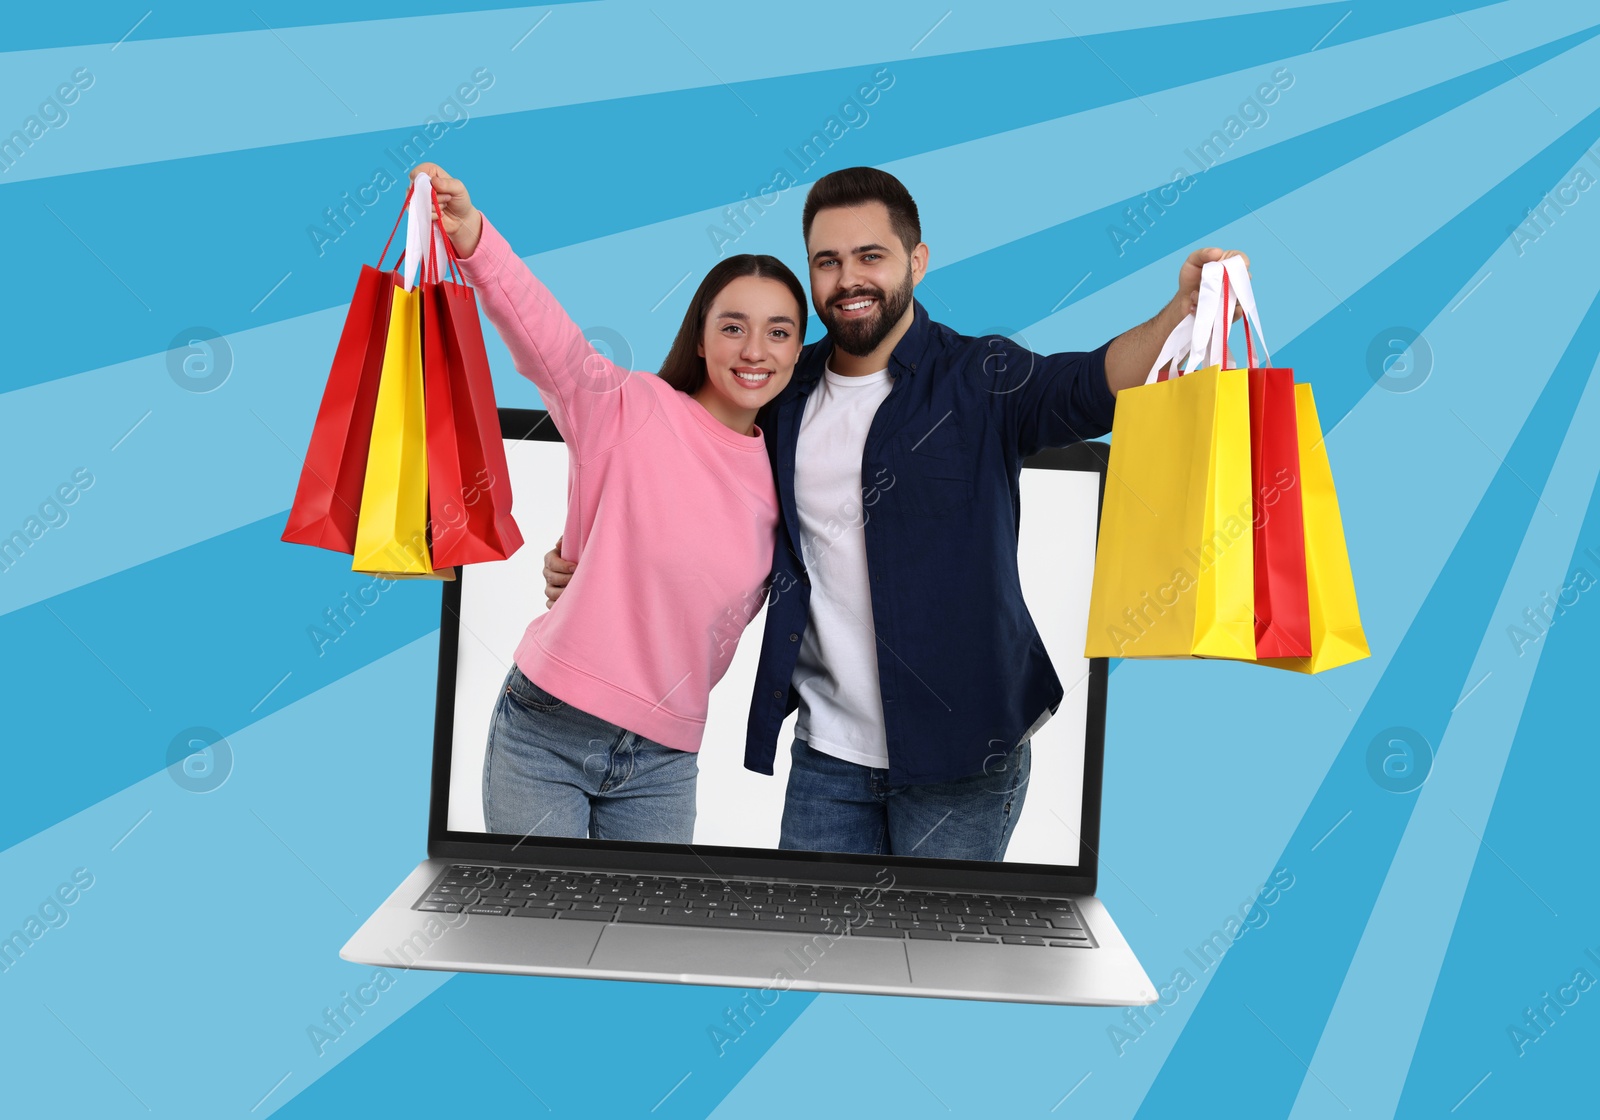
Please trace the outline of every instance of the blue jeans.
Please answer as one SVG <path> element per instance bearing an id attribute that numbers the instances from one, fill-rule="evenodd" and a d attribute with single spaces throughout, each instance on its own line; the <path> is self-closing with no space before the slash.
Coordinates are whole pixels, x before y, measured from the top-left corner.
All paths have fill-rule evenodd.
<path id="1" fill-rule="evenodd" d="M 697 754 L 661 745 L 561 701 L 532 682 L 513 664 L 505 679 L 491 721 L 484 764 L 482 790 L 486 829 L 495 834 L 568 837 L 690 844 L 696 813 Z"/>
<path id="2" fill-rule="evenodd" d="M 1025 740 L 1006 755 L 996 755 L 980 774 L 945 782 L 921 785 L 889 786 L 886 770 L 863 766 L 814 750 L 796 737 L 791 748 L 791 766 L 780 833 L 780 849 L 994 861 L 1002 860 L 1025 797 L 1031 761 L 1031 740 Z"/>

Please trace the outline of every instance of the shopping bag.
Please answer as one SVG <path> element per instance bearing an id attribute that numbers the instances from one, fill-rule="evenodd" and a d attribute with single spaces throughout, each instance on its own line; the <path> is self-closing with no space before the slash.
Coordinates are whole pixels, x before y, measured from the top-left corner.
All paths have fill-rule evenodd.
<path id="1" fill-rule="evenodd" d="M 444 238 L 446 276 L 440 276 L 436 248 L 430 241 L 430 279 L 423 283 L 423 358 L 426 410 L 432 562 L 436 568 L 507 559 L 524 541 L 511 514 L 512 497 L 500 424 L 480 321 L 472 289 L 463 282 L 453 246 Z"/>
<path id="2" fill-rule="evenodd" d="M 1296 397 L 1292 368 L 1249 368 L 1254 526 L 1254 570 L 1257 658 L 1308 656 L 1311 650 L 1301 482 L 1296 415 Z"/>
<path id="3" fill-rule="evenodd" d="M 427 537 L 427 464 L 418 289 L 395 290 L 360 508 L 352 570 L 374 572 L 432 573 Z"/>
<path id="4" fill-rule="evenodd" d="M 410 219 L 402 288 L 394 291 L 357 526 L 353 571 L 411 574 L 433 574 L 428 534 L 427 438 L 422 359 L 421 290 L 413 285 L 423 253 L 415 221 L 418 203 L 431 198 L 431 190 L 419 175 L 408 201 Z"/>
<path id="5" fill-rule="evenodd" d="M 1333 477 L 1310 385 L 1295 385 L 1304 532 L 1304 544 L 1309 606 L 1310 656 L 1262 660 L 1262 664 L 1304 673 L 1316 673 L 1368 657 L 1370 652 L 1361 622 Z"/>
<path id="6" fill-rule="evenodd" d="M 1086 656 L 1143 658 L 1204 657 L 1255 658 L 1250 418 L 1247 371 L 1222 369 L 1219 364 L 1196 368 L 1210 355 L 1213 317 L 1220 313 L 1222 266 L 1214 261 L 1203 268 L 1188 373 L 1159 381 L 1160 370 L 1183 342 L 1175 329 L 1145 385 L 1122 390 L 1117 396 L 1087 629 Z"/>
<path id="7" fill-rule="evenodd" d="M 399 279 L 397 271 L 385 271 L 382 265 L 394 236 L 393 230 L 376 267 L 363 264 L 327 380 L 282 540 L 347 553 L 355 551 L 356 531 L 393 295 Z"/>
<path id="8" fill-rule="evenodd" d="M 1248 272 L 1241 257 L 1223 259 L 1222 312 L 1216 321 L 1221 334 L 1217 347 L 1221 363 L 1227 365 L 1229 328 L 1236 303 L 1243 311 L 1241 326 L 1245 337 L 1250 409 L 1253 512 L 1253 558 L 1256 658 L 1307 657 L 1311 651 L 1301 487 L 1293 369 L 1272 367 Z M 1261 360 L 1258 365 L 1254 339 L 1260 338 Z"/>

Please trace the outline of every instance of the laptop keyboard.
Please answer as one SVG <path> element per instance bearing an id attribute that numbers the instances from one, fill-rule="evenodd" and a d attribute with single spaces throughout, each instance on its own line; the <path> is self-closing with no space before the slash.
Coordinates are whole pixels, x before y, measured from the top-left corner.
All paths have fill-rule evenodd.
<path id="1" fill-rule="evenodd" d="M 907 939 L 973 942 L 1042 947 L 1095 948 L 1078 910 L 1069 901 L 1027 896 L 898 889 L 530 868 L 453 865 L 447 868 L 414 905 L 415 910 L 548 920 L 635 923 Z"/>

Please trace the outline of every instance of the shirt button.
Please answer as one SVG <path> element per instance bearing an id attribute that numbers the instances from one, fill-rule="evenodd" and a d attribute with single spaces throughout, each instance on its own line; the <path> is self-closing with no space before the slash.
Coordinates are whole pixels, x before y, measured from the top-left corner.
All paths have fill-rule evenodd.
<path id="1" fill-rule="evenodd" d="M 773 695 L 774 699 L 782 699 L 782 694 L 781 690 L 774 690 Z"/>
<path id="2" fill-rule="evenodd" d="M 789 639 L 792 643 L 798 641 L 798 634 L 794 633 L 789 634 Z"/>

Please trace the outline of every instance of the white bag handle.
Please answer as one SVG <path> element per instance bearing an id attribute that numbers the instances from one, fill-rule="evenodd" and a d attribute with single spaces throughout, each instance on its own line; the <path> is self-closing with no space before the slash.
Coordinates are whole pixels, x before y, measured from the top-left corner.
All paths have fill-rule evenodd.
<path id="1" fill-rule="evenodd" d="M 1223 266 L 1218 262 L 1206 262 L 1202 267 L 1201 281 L 1193 317 L 1195 322 L 1194 340 L 1184 372 L 1191 373 L 1203 366 L 1214 364 L 1213 353 L 1220 344 L 1219 315 L 1221 310 Z"/>
<path id="2" fill-rule="evenodd" d="M 1197 300 L 1195 341 L 1185 373 L 1212 365 L 1227 368 L 1230 357 L 1227 351 L 1227 335 L 1236 308 L 1242 306 L 1244 310 L 1243 328 L 1246 333 L 1247 367 L 1262 368 L 1271 364 L 1246 266 L 1238 255 L 1203 264 L 1201 284 Z M 1250 332 L 1252 325 L 1261 344 L 1262 360 L 1259 366 L 1256 362 Z"/>
<path id="3" fill-rule="evenodd" d="M 1171 332 L 1165 342 L 1147 377 L 1145 384 L 1152 384 L 1161 380 L 1160 371 L 1170 361 L 1175 364 L 1171 376 L 1180 376 L 1182 372 L 1181 364 L 1188 355 L 1192 346 L 1194 331 L 1195 317 L 1191 312 Z"/>
<path id="4" fill-rule="evenodd" d="M 1249 345 L 1249 330 L 1254 327 L 1256 339 L 1260 341 L 1261 359 L 1260 368 L 1270 367 L 1271 362 L 1248 271 L 1243 258 L 1236 255 L 1222 260 L 1228 283 L 1230 303 L 1236 301 L 1244 309 L 1244 328 L 1246 333 L 1247 349 Z M 1230 307 L 1227 319 L 1222 321 L 1232 323 L 1232 311 Z M 1257 366 L 1253 358 L 1246 358 L 1252 367 Z"/>
<path id="5" fill-rule="evenodd" d="M 403 276 L 404 288 L 408 291 L 413 288 L 425 255 L 424 247 L 432 237 L 432 248 L 438 260 L 445 258 L 449 252 L 443 241 L 443 234 L 432 219 L 434 205 L 431 179 L 426 172 L 415 175 L 407 216 L 407 230 Z"/>

